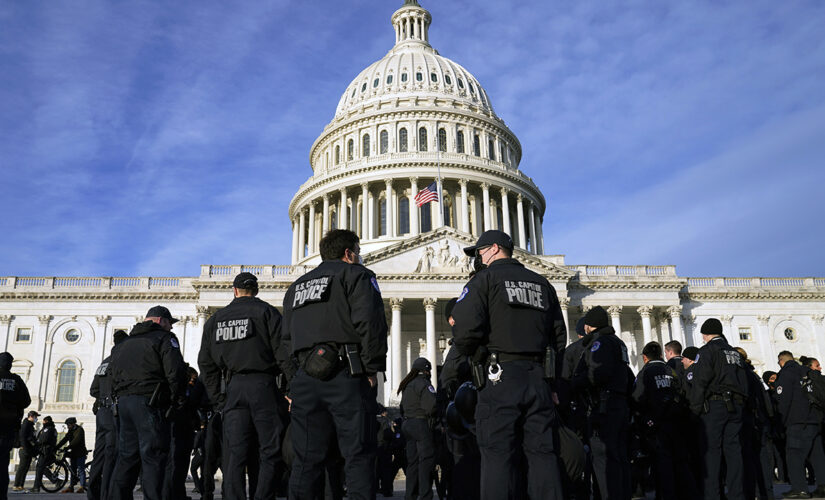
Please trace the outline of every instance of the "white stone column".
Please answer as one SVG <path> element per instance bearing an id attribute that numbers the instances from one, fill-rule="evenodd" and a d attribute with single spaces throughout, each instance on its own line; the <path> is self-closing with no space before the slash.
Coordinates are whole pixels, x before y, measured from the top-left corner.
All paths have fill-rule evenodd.
<path id="1" fill-rule="evenodd" d="M 322 238 L 328 232 L 330 228 L 329 205 L 329 195 L 324 193 L 323 198 L 323 204 L 322 227 L 321 236 Z"/>
<path id="2" fill-rule="evenodd" d="M 770 319 L 770 315 L 764 314 L 757 315 L 758 325 L 758 331 L 753 333 L 757 336 L 757 340 L 760 347 L 762 361 L 765 365 L 763 370 L 767 370 L 769 365 L 773 366 L 776 361 L 776 357 L 771 347 L 770 333 L 768 327 Z M 819 338 L 815 336 L 817 342 L 817 346 L 819 346 L 820 342 Z"/>
<path id="3" fill-rule="evenodd" d="M 823 323 L 825 320 L 825 314 L 815 314 L 811 316 L 814 327 L 814 336 L 816 343 L 819 359 L 823 359 L 825 352 L 825 328 L 823 328 Z"/>
<path id="4" fill-rule="evenodd" d="M 315 211 L 315 205 L 314 200 L 309 203 L 309 222 L 308 255 L 311 255 L 315 253 L 316 240 Z"/>
<path id="5" fill-rule="evenodd" d="M 368 183 L 361 183 L 362 191 L 362 216 L 361 214 L 362 222 L 361 226 L 362 228 L 361 239 L 364 240 L 368 239 L 370 234 L 369 227 L 369 221 L 367 216 L 368 200 Z"/>
<path id="6" fill-rule="evenodd" d="M 202 339 L 205 323 L 209 315 L 209 310 L 207 306 L 196 306 L 196 314 L 197 330 L 192 334 L 198 337 L 196 338 Z M 200 340 L 199 341 L 200 346 Z"/>
<path id="7" fill-rule="evenodd" d="M 306 229 L 305 214 L 303 208 L 301 208 L 299 218 L 299 244 L 298 242 L 299 250 L 299 258 L 301 259 L 305 257 L 305 237 Z"/>
<path id="8" fill-rule="evenodd" d="M 523 198 L 521 194 L 517 194 L 517 209 L 518 231 L 518 241 L 517 246 L 523 250 L 527 249 L 526 243 L 525 232 L 525 225 L 523 207 Z"/>
<path id="9" fill-rule="evenodd" d="M 10 324 L 13 318 L 13 315 L 0 315 L 0 348 L 2 348 L 3 352 L 8 352 L 8 348 L 10 335 Z"/>
<path id="10" fill-rule="evenodd" d="M 490 211 L 490 204 L 489 191 L 490 185 L 487 183 L 482 183 L 481 186 L 482 190 L 483 202 L 483 227 L 484 231 L 491 230 Z"/>
<path id="11" fill-rule="evenodd" d="M 430 362 L 432 366 L 431 375 L 431 382 L 433 386 L 437 388 L 437 346 L 435 322 L 435 311 L 437 300 L 436 298 L 424 298 L 426 326 L 426 334 L 427 358 Z"/>
<path id="12" fill-rule="evenodd" d="M 370 192 L 368 195 L 367 211 L 368 227 L 368 239 L 375 239 L 380 236 L 380 232 L 376 222 L 378 219 L 378 198 Z"/>
<path id="13" fill-rule="evenodd" d="M 108 329 L 107 327 L 111 317 L 107 315 L 96 316 L 96 323 L 98 327 L 96 334 L 94 350 L 95 350 L 95 355 L 94 359 L 96 363 L 101 363 L 106 356 L 107 347 L 109 343 L 107 340 Z"/>
<path id="14" fill-rule="evenodd" d="M 394 236 L 393 211 L 393 198 L 392 179 L 385 179 L 386 193 L 386 234 L 389 238 Z"/>
<path id="15" fill-rule="evenodd" d="M 545 255 L 545 251 L 543 235 L 543 217 L 537 215 L 537 242 L 539 253 L 539 255 Z"/>
<path id="16" fill-rule="evenodd" d="M 611 317 L 611 322 L 617 336 L 620 336 L 622 332 L 621 325 L 620 317 L 622 309 L 622 306 L 613 305 L 608 307 L 607 310 Z"/>
<path id="17" fill-rule="evenodd" d="M 293 230 L 292 253 L 292 258 L 291 262 L 293 265 L 297 263 L 299 256 L 299 225 L 297 221 L 293 220 L 292 223 Z"/>
<path id="18" fill-rule="evenodd" d="M 348 229 L 348 223 L 346 215 L 347 213 L 347 193 L 346 188 L 341 188 L 340 191 L 338 222 L 338 229 Z"/>
<path id="19" fill-rule="evenodd" d="M 467 184 L 467 180 L 462 178 L 458 181 L 460 185 L 461 191 L 461 209 L 460 213 L 461 221 L 461 230 L 466 233 L 470 233 L 469 216 L 468 197 Z"/>
<path id="20" fill-rule="evenodd" d="M 45 400 L 45 395 L 42 391 L 44 380 L 47 375 L 48 371 L 46 355 L 47 350 L 49 325 L 53 317 L 49 315 L 38 316 L 38 331 L 32 333 L 33 337 L 32 341 L 35 343 L 35 355 L 32 361 L 34 366 L 33 372 L 34 378 L 31 384 L 27 384 L 34 408 L 40 410 Z"/>
<path id="21" fill-rule="evenodd" d="M 569 315 L 570 297 L 559 297 L 559 301 L 565 325 L 568 342 L 568 344 L 573 340 L 575 340 L 571 338 L 571 330 L 569 320 Z"/>
<path id="22" fill-rule="evenodd" d="M 644 305 L 637 308 L 637 311 L 640 315 L 642 320 L 643 336 L 643 345 L 647 345 L 652 339 L 651 314 L 653 307 L 648 305 Z"/>
<path id="23" fill-rule="evenodd" d="M 670 314 L 672 327 L 672 334 L 673 340 L 677 340 L 684 346 L 686 345 L 681 322 L 682 305 L 675 305 L 668 308 L 668 313 Z"/>
<path id="24" fill-rule="evenodd" d="M 501 199 L 503 222 L 503 231 L 512 237 L 510 219 L 509 196 L 508 190 L 505 188 L 501 188 Z"/>
<path id="25" fill-rule="evenodd" d="M 535 228 L 536 224 L 535 211 L 535 207 L 531 201 L 529 208 L 529 232 L 532 249 L 532 253 L 538 255 L 538 249 L 537 245 L 536 230 Z"/>
<path id="26" fill-rule="evenodd" d="M 401 340 L 402 330 L 401 323 L 403 304 L 403 299 L 399 298 L 391 298 L 390 302 L 392 313 L 390 347 L 391 362 L 390 379 L 390 393 L 394 395 L 403 376 L 401 365 L 402 354 L 401 349 Z"/>
<path id="27" fill-rule="evenodd" d="M 416 205 L 415 201 L 415 197 L 418 192 L 418 177 L 410 177 L 411 187 L 411 192 L 409 200 L 409 209 L 410 231 L 413 236 L 416 236 L 420 234 L 419 213 L 419 209 Z"/>

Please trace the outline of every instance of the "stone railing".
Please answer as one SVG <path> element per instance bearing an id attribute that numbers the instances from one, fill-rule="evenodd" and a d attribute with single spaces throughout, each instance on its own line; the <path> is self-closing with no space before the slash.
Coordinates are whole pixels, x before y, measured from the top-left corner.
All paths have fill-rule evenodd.
<path id="1" fill-rule="evenodd" d="M 688 278 L 688 288 L 697 288 L 732 289 L 754 288 L 765 289 L 825 288 L 825 278 L 726 278 L 722 277 L 716 278 Z"/>
<path id="2" fill-rule="evenodd" d="M 200 279 L 225 280 L 232 280 L 238 274 L 242 272 L 249 272 L 255 275 L 262 280 L 273 279 L 277 280 L 286 278 L 290 280 L 307 272 L 316 266 L 295 265 L 297 266 L 285 265 L 202 265 L 201 270 Z"/>
<path id="3" fill-rule="evenodd" d="M 166 277 L 2 277 L 0 281 L 0 291 L 9 290 L 31 290 L 35 291 L 50 290 L 67 290 L 71 289 L 82 291 L 123 290 L 128 291 L 163 290 L 174 291 L 192 289 L 192 278 Z"/>
<path id="4" fill-rule="evenodd" d="M 598 266 L 576 265 L 568 265 L 564 266 L 569 270 L 576 272 L 579 277 L 602 277 L 606 276 L 615 277 L 676 277 L 676 266 L 626 266 L 608 265 Z"/>

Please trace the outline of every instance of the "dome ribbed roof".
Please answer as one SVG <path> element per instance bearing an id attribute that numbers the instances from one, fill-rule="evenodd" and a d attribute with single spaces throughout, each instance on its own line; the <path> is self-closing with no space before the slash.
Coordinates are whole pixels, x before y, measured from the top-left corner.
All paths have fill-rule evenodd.
<path id="1" fill-rule="evenodd" d="M 428 30 L 431 18 L 429 13 L 415 2 L 408 2 L 394 13 L 392 20 L 396 31 L 396 44 L 388 54 L 365 69 L 352 81 L 343 94 L 336 109 L 337 118 L 370 103 L 401 97 L 442 98 L 453 99 L 458 102 L 464 102 L 490 114 L 495 115 L 487 93 L 474 76 L 459 64 L 438 54 L 428 43 Z"/>

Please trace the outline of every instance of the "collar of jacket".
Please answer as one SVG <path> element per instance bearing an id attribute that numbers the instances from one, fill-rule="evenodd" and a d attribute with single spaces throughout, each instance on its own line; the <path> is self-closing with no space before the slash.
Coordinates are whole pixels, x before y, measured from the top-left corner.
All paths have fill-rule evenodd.
<path id="1" fill-rule="evenodd" d="M 592 332 L 582 337 L 583 345 L 586 347 L 590 346 L 596 339 L 602 336 L 611 335 L 615 335 L 615 331 L 612 326 L 608 325 Z"/>
<path id="2" fill-rule="evenodd" d="M 507 258 L 498 259 L 488 264 L 488 268 L 493 266 L 500 265 L 517 265 L 521 267 L 524 267 L 522 263 L 516 259 L 511 257 Z"/>
<path id="3" fill-rule="evenodd" d="M 151 321 L 143 321 L 143 322 L 136 324 L 132 329 L 129 334 L 129 336 L 133 336 L 140 335 L 152 332 L 157 330 L 165 333 L 169 333 L 164 330 L 158 325 Z"/>

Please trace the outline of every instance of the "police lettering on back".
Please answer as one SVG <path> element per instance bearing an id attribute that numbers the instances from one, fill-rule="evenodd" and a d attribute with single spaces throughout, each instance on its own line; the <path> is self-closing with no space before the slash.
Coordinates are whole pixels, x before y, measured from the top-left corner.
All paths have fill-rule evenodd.
<path id="1" fill-rule="evenodd" d="M 544 293 L 540 284 L 531 282 L 519 281 L 518 282 L 505 280 L 504 284 L 507 295 L 507 300 L 510 305 L 521 305 L 530 307 L 541 310 L 545 310 L 547 306 L 548 302 L 544 297 Z"/>
<path id="2" fill-rule="evenodd" d="M 670 388 L 672 384 L 673 377 L 668 375 L 655 375 L 654 378 L 656 385 L 657 389 Z"/>
<path id="3" fill-rule="evenodd" d="M 727 364 L 734 365 L 741 367 L 744 367 L 741 357 L 738 352 L 730 350 L 726 350 L 724 351 Z"/>
<path id="4" fill-rule="evenodd" d="M 15 379 L 0 379 L 0 390 L 7 391 L 15 391 L 16 387 Z"/>
<path id="5" fill-rule="evenodd" d="M 107 368 L 108 370 L 109 363 L 102 363 L 97 369 L 95 373 L 95 376 L 106 376 Z"/>
<path id="6" fill-rule="evenodd" d="M 309 303 L 314 303 L 326 300 L 326 293 L 331 277 L 329 276 L 324 276 L 296 284 L 295 289 L 295 293 L 293 303 L 293 309 L 303 306 Z"/>
<path id="7" fill-rule="evenodd" d="M 235 319 L 222 321 L 218 321 L 216 325 L 216 337 L 215 342 L 220 343 L 234 341 L 243 340 L 251 336 L 250 321 L 247 317 L 243 319 Z"/>

